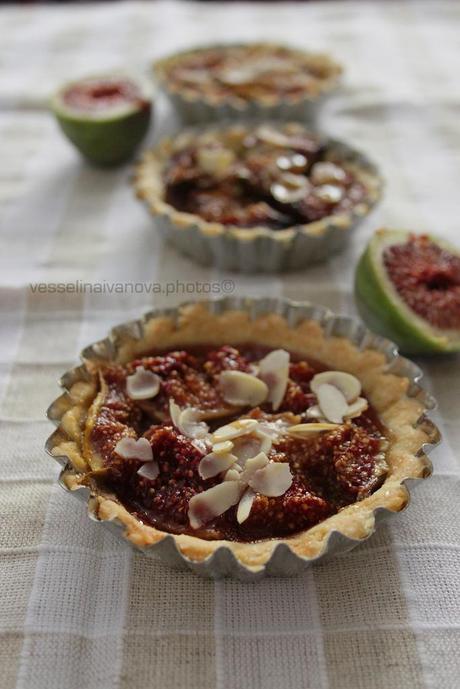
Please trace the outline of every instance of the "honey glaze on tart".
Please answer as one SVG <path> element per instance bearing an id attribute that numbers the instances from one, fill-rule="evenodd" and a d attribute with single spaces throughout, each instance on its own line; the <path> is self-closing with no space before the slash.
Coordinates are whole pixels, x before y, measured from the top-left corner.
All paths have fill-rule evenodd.
<path id="1" fill-rule="evenodd" d="M 385 430 L 363 394 L 358 380 L 347 372 L 325 370 L 319 363 L 283 350 L 270 350 L 259 345 L 246 344 L 235 347 L 192 347 L 187 350 L 152 354 L 123 365 L 108 365 L 99 372 L 100 390 L 88 414 L 85 431 L 84 448 L 91 470 L 87 478 L 114 495 L 139 521 L 170 533 L 194 535 L 207 540 L 222 539 L 245 542 L 294 534 L 303 531 L 373 492 L 384 481 L 387 471 Z"/>
<path id="2" fill-rule="evenodd" d="M 299 124 L 290 123 L 286 125 L 261 125 L 252 129 L 240 128 L 206 132 L 184 145 L 177 146 L 163 169 L 166 202 L 177 210 L 198 216 L 205 221 L 243 228 L 265 227 L 275 230 L 311 223 L 332 215 L 348 212 L 365 199 L 368 193 L 365 182 L 352 166 L 335 158 L 330 146 Z"/>
<path id="3" fill-rule="evenodd" d="M 216 101 L 230 100 L 236 102 L 259 101 L 272 104 L 283 98 L 293 101 L 306 97 L 315 97 L 335 84 L 342 71 L 339 65 L 325 55 L 308 53 L 282 46 L 267 44 L 247 44 L 200 49 L 177 55 L 158 63 L 160 73 L 168 82 L 168 87 L 191 98 L 201 97 Z"/>

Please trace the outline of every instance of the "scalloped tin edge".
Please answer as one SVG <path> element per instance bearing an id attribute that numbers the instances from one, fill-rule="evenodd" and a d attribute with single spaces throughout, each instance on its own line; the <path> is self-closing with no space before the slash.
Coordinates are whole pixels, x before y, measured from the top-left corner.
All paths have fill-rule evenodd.
<path id="1" fill-rule="evenodd" d="M 394 343 L 372 333 L 356 320 L 346 316 L 337 316 L 327 308 L 309 303 L 273 298 L 260 298 L 228 297 L 223 299 L 204 302 L 212 312 L 218 314 L 228 310 L 244 310 L 254 319 L 267 313 L 279 313 L 292 327 L 304 319 L 315 320 L 323 327 L 327 336 L 344 336 L 361 349 L 372 348 L 384 354 L 388 363 L 388 370 L 397 375 L 407 377 L 410 381 L 409 396 L 419 398 L 426 410 L 417 421 L 417 425 L 424 424 L 431 439 L 420 448 L 418 455 L 424 457 L 426 468 L 423 478 L 410 478 L 402 481 L 407 493 L 407 500 L 401 511 L 408 506 L 410 498 L 410 489 L 432 473 L 432 465 L 427 455 L 442 440 L 439 430 L 426 414 L 436 408 L 436 400 L 419 385 L 423 373 L 417 365 L 400 355 Z M 222 546 L 206 559 L 199 562 L 189 559 L 180 552 L 172 535 L 168 535 L 155 545 L 143 548 L 130 545 L 150 557 L 157 558 L 174 567 L 187 568 L 201 576 L 215 579 L 230 576 L 242 581 L 255 581 L 266 576 L 291 576 L 299 574 L 313 563 L 349 551 L 370 537 L 383 519 L 399 513 L 380 507 L 373 511 L 374 525 L 370 534 L 363 539 L 354 539 L 336 531 L 331 531 L 321 552 L 313 558 L 302 557 L 294 553 L 287 543 L 280 543 L 274 547 L 272 554 L 266 565 L 255 570 L 245 566 L 239 562 L 229 548 Z M 87 378 L 86 366 L 80 365 L 66 372 L 61 378 L 60 384 L 66 390 L 50 404 L 46 416 L 56 427 L 45 443 L 46 452 L 63 467 L 59 477 L 59 483 L 65 490 L 86 503 L 89 517 L 101 523 L 126 543 L 123 526 L 116 521 L 102 521 L 96 516 L 90 490 L 84 486 L 72 491 L 65 483 L 63 477 L 75 473 L 67 457 L 52 454 L 59 436 L 60 419 L 70 404 L 67 387 L 78 380 Z M 163 315 L 176 318 L 185 303 L 174 308 L 151 310 L 139 319 L 112 328 L 109 336 L 85 348 L 81 354 L 83 360 L 110 359 L 126 337 L 141 339 L 144 325 L 151 319 Z"/>

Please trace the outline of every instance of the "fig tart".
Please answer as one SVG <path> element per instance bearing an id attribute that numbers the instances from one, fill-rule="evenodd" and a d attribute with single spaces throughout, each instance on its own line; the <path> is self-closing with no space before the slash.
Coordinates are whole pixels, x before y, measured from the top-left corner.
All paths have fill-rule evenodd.
<path id="1" fill-rule="evenodd" d="M 308 52 L 272 43 L 251 43 L 210 46 L 184 51 L 158 61 L 153 66 L 158 81 L 180 113 L 183 119 L 190 123 L 195 123 L 212 120 L 251 117 L 312 120 L 325 98 L 338 89 L 343 68 L 326 54 Z"/>
<path id="2" fill-rule="evenodd" d="M 235 308 L 231 302 L 220 302 L 219 309 L 196 303 L 181 308 L 173 315 L 150 314 L 142 322 L 114 331 L 112 339 L 94 346 L 83 353 L 84 365 L 66 377 L 67 393 L 51 406 L 50 417 L 60 422 L 47 447 L 54 456 L 66 458 L 62 482 L 70 491 L 88 490 L 91 510 L 96 519 L 121 523 L 126 537 L 138 547 L 153 550 L 169 538 L 180 557 L 193 566 L 212 567 L 207 573 L 221 576 L 223 572 L 209 564 L 227 550 L 245 574 L 269 573 L 274 553 L 281 544 L 303 565 L 325 553 L 333 532 L 354 545 L 374 531 L 376 511 L 400 511 L 409 502 L 405 479 L 428 476 L 431 467 L 421 448 L 437 439 L 437 429 L 423 416 L 430 399 L 412 388 L 407 377 L 390 372 L 384 354 L 373 349 L 358 347 L 349 338 L 328 333 L 324 314 L 322 323 L 289 304 L 283 306 L 285 316 L 260 309 L 260 301 Z"/>
<path id="3" fill-rule="evenodd" d="M 369 212 L 381 195 L 381 180 L 374 165 L 360 153 L 343 143 L 322 138 L 298 123 L 243 124 L 185 131 L 174 138 L 163 140 L 156 149 L 147 152 L 137 168 L 135 186 L 138 196 L 145 201 L 163 235 L 182 251 L 202 264 L 211 264 L 221 268 L 249 272 L 294 269 L 322 260 L 344 247 L 352 230 Z"/>

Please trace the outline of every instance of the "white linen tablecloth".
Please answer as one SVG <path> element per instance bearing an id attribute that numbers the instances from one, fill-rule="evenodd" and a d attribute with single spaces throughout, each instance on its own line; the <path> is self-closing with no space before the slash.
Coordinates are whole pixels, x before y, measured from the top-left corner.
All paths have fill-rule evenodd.
<path id="1" fill-rule="evenodd" d="M 166 2 L 4 7 L 0 10 L 0 221 L 2 246 L 0 256 L 0 688 L 5 689 L 138 689 L 153 688 L 280 689 L 456 689 L 460 684 L 459 382 L 459 358 L 421 359 L 427 385 L 439 399 L 438 421 L 445 441 L 434 454 L 435 475 L 416 490 L 409 510 L 385 524 L 374 537 L 351 553 L 311 569 L 298 579 L 268 580 L 249 586 L 230 580 L 214 582 L 172 570 L 135 552 L 86 517 L 84 506 L 56 486 L 58 468 L 42 449 L 51 428 L 43 412 L 58 392 L 57 377 L 76 362 L 82 346 L 105 335 L 109 326 L 136 316 L 153 304 L 171 305 L 191 297 L 180 284 L 234 279 L 235 294 L 267 294 L 309 299 L 353 315 L 352 276 L 356 259 L 374 229 L 384 224 L 437 232 L 456 242 L 459 230 L 460 134 L 460 3 L 459 2 L 343 2 L 268 4 Z M 357 144 L 375 158 L 387 180 L 385 200 L 358 231 L 349 250 L 324 265 L 291 276 L 243 277 L 200 268 L 162 244 L 129 185 L 130 168 L 102 172 L 83 164 L 61 135 L 45 108 L 47 95 L 64 79 L 117 67 L 144 70 L 151 59 L 175 49 L 205 41 L 271 39 L 332 51 L 347 66 L 345 89 L 326 109 L 322 125 L 328 132 Z M 174 294 L 91 294 L 76 282 L 155 282 L 163 286 L 178 279 Z M 30 289 L 30 282 L 74 282 L 75 293 L 45 294 Z M 155 138 L 174 125 L 163 103 L 156 111 Z"/>

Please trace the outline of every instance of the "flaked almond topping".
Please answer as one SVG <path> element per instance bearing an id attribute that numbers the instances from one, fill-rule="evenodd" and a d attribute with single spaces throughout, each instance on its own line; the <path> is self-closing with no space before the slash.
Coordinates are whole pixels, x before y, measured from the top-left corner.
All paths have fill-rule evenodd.
<path id="1" fill-rule="evenodd" d="M 202 454 L 204 455 L 208 453 L 210 451 L 211 447 L 210 443 L 208 442 L 206 438 L 201 438 L 199 439 L 194 439 L 191 444 Z"/>
<path id="2" fill-rule="evenodd" d="M 239 371 L 228 370 L 221 373 L 219 379 L 219 383 L 224 400 L 230 404 L 238 406 L 240 405 L 247 406 L 257 406 L 265 401 L 268 395 L 268 387 L 262 380 L 250 374 Z"/>
<path id="3" fill-rule="evenodd" d="M 237 457 L 230 453 L 224 454 L 216 454 L 213 451 L 201 459 L 198 468 L 198 472 L 201 478 L 206 479 L 216 476 L 230 468 L 237 461 Z"/>
<path id="4" fill-rule="evenodd" d="M 290 425 L 284 418 L 279 418 L 273 421 L 267 421 L 263 420 L 259 422 L 257 433 L 261 432 L 265 435 L 269 436 L 273 441 L 277 440 L 280 436 L 284 434 Z M 300 421 L 300 417 L 295 415 L 290 415 L 293 420 L 296 419 Z"/>
<path id="5" fill-rule="evenodd" d="M 309 407 L 305 413 L 306 417 L 309 418 L 317 420 L 324 420 L 324 416 L 321 411 L 321 410 L 318 405 L 313 405 L 315 406 Z"/>
<path id="6" fill-rule="evenodd" d="M 311 170 L 310 177 L 313 183 L 318 185 L 336 182 L 343 182 L 346 178 L 346 172 L 339 166 L 331 162 L 323 161 L 325 162 L 318 162 L 313 165 Z"/>
<path id="7" fill-rule="evenodd" d="M 191 527 L 196 529 L 224 513 L 228 509 L 239 502 L 243 488 L 238 481 L 229 480 L 221 483 L 201 493 L 194 495 L 189 502 L 189 506 L 188 515 Z"/>
<path id="8" fill-rule="evenodd" d="M 215 454 L 226 454 L 232 451 L 233 447 L 233 443 L 230 441 L 225 441 L 217 443 L 216 443 L 212 445 L 212 452 Z"/>
<path id="9" fill-rule="evenodd" d="M 239 524 L 243 523 L 249 516 L 254 501 L 256 497 L 255 493 L 249 486 L 246 490 L 240 500 L 238 505 L 236 517 Z"/>
<path id="10" fill-rule="evenodd" d="M 272 404 L 273 409 L 276 411 L 279 407 L 284 397 L 288 382 L 289 376 L 289 366 L 290 356 L 288 352 L 282 349 L 270 351 L 259 363 L 259 376 L 266 384 L 269 390 L 268 399 Z"/>
<path id="11" fill-rule="evenodd" d="M 268 455 L 272 447 L 273 442 L 273 438 L 269 435 L 258 429 L 255 432 L 255 434 L 258 439 L 260 443 L 260 452 L 263 452 Z"/>
<path id="12" fill-rule="evenodd" d="M 271 439 L 266 436 L 264 438 L 260 437 L 258 431 L 254 431 L 256 432 L 236 438 L 233 449 L 233 453 L 235 454 L 240 465 L 243 466 L 247 460 L 257 455 L 262 451 L 268 454 L 271 448 Z"/>
<path id="13" fill-rule="evenodd" d="M 251 431 L 255 430 L 258 425 L 257 419 L 239 419 L 235 421 L 216 429 L 212 435 L 212 439 L 213 443 L 217 443 L 236 438 L 251 432 Z"/>
<path id="14" fill-rule="evenodd" d="M 157 461 L 153 461 L 142 465 L 137 472 L 138 475 L 142 477 L 150 480 L 154 480 L 158 477 L 159 473 L 159 467 Z"/>
<path id="15" fill-rule="evenodd" d="M 197 150 L 197 161 L 200 168 L 205 172 L 211 175 L 218 177 L 225 175 L 229 168 L 235 160 L 235 154 L 229 149 L 220 146 L 218 147 L 204 147 Z"/>
<path id="16" fill-rule="evenodd" d="M 297 153 L 289 156 L 284 154 L 277 159 L 276 163 L 279 168 L 284 171 L 301 171 L 305 169 L 308 163 L 307 159 L 304 155 Z"/>
<path id="17" fill-rule="evenodd" d="M 309 188 L 309 183 L 306 177 L 289 173 L 285 173 L 280 181 L 273 183 L 270 188 L 270 192 L 275 199 L 281 203 L 295 203 L 305 198 Z"/>
<path id="18" fill-rule="evenodd" d="M 179 420 L 181 412 L 181 408 L 176 404 L 172 398 L 169 401 L 169 413 L 174 426 L 177 428 L 179 427 Z"/>
<path id="19" fill-rule="evenodd" d="M 248 483 L 253 490 L 262 494 L 268 497 L 277 497 L 282 495 L 288 490 L 292 483 L 293 477 L 288 463 L 280 462 L 270 462 L 264 467 L 258 470 L 249 478 Z"/>
<path id="20" fill-rule="evenodd" d="M 136 459 L 143 462 L 151 462 L 153 459 L 153 455 L 152 448 L 148 440 L 144 438 L 135 439 L 131 437 L 124 437 L 117 442 L 114 450 L 119 456 L 125 459 Z"/>
<path id="21" fill-rule="evenodd" d="M 189 407 L 183 410 L 170 398 L 169 407 L 170 417 L 175 427 L 184 435 L 189 438 L 196 439 L 203 439 L 209 434 L 209 428 L 206 423 L 201 420 L 201 411 L 193 407 Z"/>
<path id="22" fill-rule="evenodd" d="M 225 481 L 234 480 L 238 481 L 240 478 L 240 472 L 238 469 L 232 467 L 232 468 L 228 469 L 225 474 L 223 480 Z"/>
<path id="23" fill-rule="evenodd" d="M 320 186 L 315 187 L 315 196 L 321 200 L 331 204 L 335 204 L 341 201 L 344 195 L 344 190 L 340 186 L 328 184 L 325 184 Z"/>
<path id="24" fill-rule="evenodd" d="M 135 373 L 127 377 L 126 382 L 126 390 L 129 397 L 134 400 L 142 400 L 149 399 L 156 396 L 160 390 L 161 382 L 161 378 L 156 374 L 146 369 L 142 366 L 137 366 L 135 372 Z"/>
<path id="25" fill-rule="evenodd" d="M 249 483 L 249 481 L 255 472 L 263 468 L 268 464 L 269 460 L 267 456 L 264 452 L 260 452 L 259 454 L 246 460 L 243 471 L 241 475 L 241 480 L 246 483 Z"/>
<path id="26" fill-rule="evenodd" d="M 338 424 L 324 422 L 326 423 L 313 423 L 297 424 L 292 426 L 287 429 L 287 432 L 289 435 L 302 437 L 303 436 L 308 436 L 315 433 L 325 432 L 335 430 L 338 426 Z"/>
<path id="27" fill-rule="evenodd" d="M 316 395 L 317 393 L 318 404 L 322 412 L 328 421 L 339 424 L 343 422 L 343 419 L 348 409 L 348 404 L 344 395 L 337 387 L 328 383 L 324 383 L 319 386 Z"/>
<path id="28" fill-rule="evenodd" d="M 359 396 L 361 392 L 361 384 L 358 378 L 349 373 L 341 371 L 330 370 L 319 373 L 314 376 L 311 381 L 310 386 L 312 392 L 317 394 L 320 385 L 327 383 L 333 385 L 339 389 L 343 394 L 348 403 L 355 401 Z"/>
<path id="29" fill-rule="evenodd" d="M 184 435 L 190 438 L 204 438 L 209 433 L 209 428 L 207 424 L 201 420 L 201 414 L 200 410 L 190 407 L 181 411 L 178 428 Z"/>
<path id="30" fill-rule="evenodd" d="M 349 404 L 348 409 L 345 415 L 344 414 L 345 418 L 354 418 L 360 416 L 363 412 L 367 410 L 368 407 L 368 403 L 366 399 L 359 396 L 353 403 Z"/>
<path id="31" fill-rule="evenodd" d="M 273 128 L 267 125 L 262 125 L 257 129 L 256 134 L 257 138 L 262 141 L 270 144 L 274 146 L 288 147 L 290 142 L 289 137 L 280 132 Z"/>

